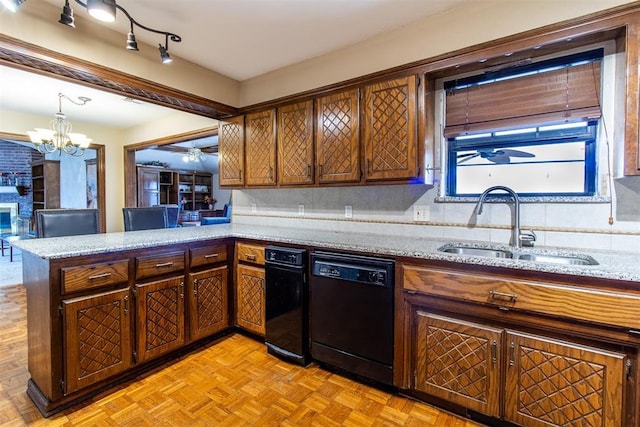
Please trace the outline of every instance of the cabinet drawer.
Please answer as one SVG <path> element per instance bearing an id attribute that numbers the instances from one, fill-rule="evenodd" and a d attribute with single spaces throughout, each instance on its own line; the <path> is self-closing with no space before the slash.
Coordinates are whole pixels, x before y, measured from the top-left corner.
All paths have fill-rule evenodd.
<path id="1" fill-rule="evenodd" d="M 264 246 L 244 243 L 237 243 L 237 258 L 239 262 L 247 262 L 259 265 L 264 265 Z"/>
<path id="2" fill-rule="evenodd" d="M 215 246 L 210 246 L 199 248 L 194 248 L 190 249 L 190 266 L 194 267 L 216 263 L 226 261 L 227 255 L 226 246 L 222 245 Z"/>
<path id="3" fill-rule="evenodd" d="M 139 257 L 136 257 L 136 278 L 139 279 L 166 274 L 179 271 L 184 271 L 185 265 L 184 256 L 186 252 L 183 251 Z"/>
<path id="4" fill-rule="evenodd" d="M 123 283 L 128 282 L 128 260 L 117 261 L 73 267 L 61 268 L 62 279 L 62 294 L 68 293 Z"/>
<path id="5" fill-rule="evenodd" d="M 607 291 L 555 283 L 539 283 L 487 275 L 471 275 L 445 270 L 437 270 L 405 265 L 403 269 L 403 286 L 406 291 L 415 292 L 470 301 L 576 319 L 636 329 L 640 328 L 640 294 Z"/>

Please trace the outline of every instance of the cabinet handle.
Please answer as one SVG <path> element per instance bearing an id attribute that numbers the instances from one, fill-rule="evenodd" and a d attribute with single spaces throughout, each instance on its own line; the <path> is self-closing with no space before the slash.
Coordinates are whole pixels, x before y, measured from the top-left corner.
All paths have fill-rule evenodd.
<path id="1" fill-rule="evenodd" d="M 256 261 L 257 258 L 256 255 L 252 254 L 247 254 L 246 257 L 246 259 L 252 261 Z"/>
<path id="2" fill-rule="evenodd" d="M 169 267 L 173 265 L 173 262 L 167 262 L 163 263 L 159 263 L 154 266 L 157 268 Z"/>
<path id="3" fill-rule="evenodd" d="M 367 173 L 370 174 L 371 170 L 371 160 L 369 159 L 367 159 Z"/>
<path id="4" fill-rule="evenodd" d="M 305 176 L 310 177 L 311 175 L 311 165 L 307 165 L 307 175 Z"/>
<path id="5" fill-rule="evenodd" d="M 127 315 L 129 310 L 129 300 L 128 296 L 124 296 L 124 314 Z"/>
<path id="6" fill-rule="evenodd" d="M 492 363 L 495 365 L 497 362 L 497 342 L 495 339 L 492 343 L 491 351 L 492 359 Z"/>
<path id="7" fill-rule="evenodd" d="M 238 180 L 241 180 L 242 178 L 242 170 L 239 169 L 238 172 Z"/>
<path id="8" fill-rule="evenodd" d="M 112 274 L 108 272 L 106 273 L 99 274 L 97 275 L 93 275 L 88 277 L 89 280 L 95 280 L 110 277 L 111 275 Z"/>
<path id="9" fill-rule="evenodd" d="M 216 258 L 220 255 L 218 253 L 214 253 L 212 254 L 208 254 L 203 257 L 206 259 L 212 258 Z"/>
<path id="10" fill-rule="evenodd" d="M 515 344 L 516 343 L 512 342 L 510 344 L 510 351 L 509 362 L 509 366 L 514 366 L 515 364 Z"/>
<path id="11" fill-rule="evenodd" d="M 184 281 L 181 281 L 179 286 L 180 292 L 180 296 L 183 300 L 184 298 Z"/>
<path id="12" fill-rule="evenodd" d="M 194 279 L 194 288 L 193 292 L 194 296 L 197 296 L 198 292 L 198 284 L 199 280 L 198 279 Z"/>
<path id="13" fill-rule="evenodd" d="M 321 164 L 319 165 L 318 166 L 318 175 L 321 177 L 323 174 L 323 165 Z"/>
<path id="14" fill-rule="evenodd" d="M 519 297 L 515 294 L 505 293 L 497 291 L 491 290 L 489 293 L 491 298 L 496 299 L 506 299 L 510 301 L 515 302 L 517 299 Z"/>
<path id="15" fill-rule="evenodd" d="M 269 179 L 273 179 L 273 169 L 270 165 L 269 170 Z"/>

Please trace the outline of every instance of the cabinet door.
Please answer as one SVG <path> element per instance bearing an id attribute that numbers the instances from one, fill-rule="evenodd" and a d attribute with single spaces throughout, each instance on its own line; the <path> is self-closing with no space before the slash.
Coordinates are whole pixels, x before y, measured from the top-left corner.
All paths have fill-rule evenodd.
<path id="1" fill-rule="evenodd" d="M 417 98 L 416 93 L 417 87 L 415 75 L 365 87 L 363 107 L 364 111 L 364 119 L 365 175 L 366 180 L 405 179 L 418 177 L 417 146 Z"/>
<path id="2" fill-rule="evenodd" d="M 137 177 L 138 181 L 138 207 L 149 207 L 155 205 L 160 204 L 160 186 L 159 171 L 145 168 L 138 168 L 138 173 Z"/>
<path id="3" fill-rule="evenodd" d="M 62 301 L 64 317 L 64 346 L 66 353 L 64 360 L 65 374 L 65 395 L 122 372 L 132 365 L 132 351 L 130 338 L 131 322 L 129 310 L 129 288 L 121 290 L 113 291 L 89 296 L 66 300 Z"/>
<path id="4" fill-rule="evenodd" d="M 135 285 L 136 296 L 137 332 L 137 355 L 139 363 L 166 353 L 183 345 L 184 341 L 184 281 L 182 276 L 147 283 Z"/>
<path id="5" fill-rule="evenodd" d="M 521 425 L 532 426 L 597 426 L 618 427 L 622 425 L 622 404 L 623 400 L 625 355 L 529 335 L 509 331 L 507 335 L 508 365 L 506 371 L 505 414 L 506 419 Z"/>
<path id="6" fill-rule="evenodd" d="M 358 91 L 354 90 L 326 96 L 316 99 L 316 106 L 317 128 L 316 135 L 316 154 L 318 170 L 318 179 L 320 183 L 355 182 L 360 181 L 360 163 L 358 103 Z"/>
<path id="7" fill-rule="evenodd" d="M 502 330 L 468 322 L 416 311 L 417 332 L 415 346 L 416 389 L 491 416 L 500 417 L 500 374 L 501 356 L 500 345 L 502 337 Z"/>
<path id="8" fill-rule="evenodd" d="M 244 136 L 244 116 L 239 116 L 219 122 L 219 182 L 220 186 L 239 186 L 244 185 L 244 149 L 245 145 Z"/>
<path id="9" fill-rule="evenodd" d="M 314 183 L 313 155 L 313 105 L 312 101 L 289 105 L 278 108 L 278 145 L 278 183 L 283 184 L 310 184 Z"/>
<path id="10" fill-rule="evenodd" d="M 193 341 L 213 334 L 228 327 L 228 282 L 227 275 L 228 271 L 226 266 L 222 266 L 217 268 L 190 274 L 187 291 L 189 305 L 190 335 L 190 339 Z"/>
<path id="11" fill-rule="evenodd" d="M 260 268 L 242 265 L 239 264 L 236 269 L 237 273 L 236 288 L 237 297 L 236 312 L 236 324 L 240 327 L 260 335 L 265 335 L 265 273 L 264 268 Z"/>
<path id="12" fill-rule="evenodd" d="M 275 121 L 275 110 L 271 109 L 266 111 L 256 113 L 248 114 L 245 119 L 246 145 L 246 163 L 247 167 L 246 176 L 246 181 L 247 185 L 276 185 L 276 144 Z"/>

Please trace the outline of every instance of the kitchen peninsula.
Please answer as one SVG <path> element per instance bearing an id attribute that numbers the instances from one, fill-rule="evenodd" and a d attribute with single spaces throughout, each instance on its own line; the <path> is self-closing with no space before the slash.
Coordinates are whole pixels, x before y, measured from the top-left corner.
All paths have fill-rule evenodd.
<path id="1" fill-rule="evenodd" d="M 640 343 L 640 256 L 636 254 L 589 251 L 599 265 L 563 265 L 512 259 L 450 254 L 437 250 L 451 241 L 445 240 L 229 224 L 229 225 L 67 237 L 19 242 L 16 246 L 23 250 L 23 273 L 27 297 L 30 382 L 27 393 L 46 416 L 171 359 L 235 327 L 235 274 L 238 242 L 258 246 L 273 243 L 305 248 L 387 256 L 396 260 L 394 386 L 427 402 L 437 398 L 455 404 L 460 410 L 486 417 L 485 422 L 506 418 L 519 425 L 537 425 L 534 419 L 546 419 L 549 425 L 563 425 L 557 414 L 536 414 L 527 393 L 526 373 L 540 379 L 536 385 L 551 405 L 570 407 L 585 420 L 601 419 L 600 425 L 638 426 Z M 449 362 L 448 370 L 465 375 L 459 359 L 447 355 L 461 352 L 463 347 L 427 346 L 426 342 L 448 342 L 460 340 L 476 363 L 474 383 L 459 384 L 457 390 L 438 375 Z M 574 367 L 565 393 L 561 398 L 550 389 L 562 375 L 549 368 L 548 361 L 554 366 L 565 365 Z M 216 308 L 203 313 L 198 298 L 204 295 L 217 300 Z M 563 249 L 535 248 L 529 252 L 563 254 Z M 475 247 L 492 246 L 479 242 L 464 242 Z M 586 395 L 581 394 L 584 386 L 593 391 Z"/>

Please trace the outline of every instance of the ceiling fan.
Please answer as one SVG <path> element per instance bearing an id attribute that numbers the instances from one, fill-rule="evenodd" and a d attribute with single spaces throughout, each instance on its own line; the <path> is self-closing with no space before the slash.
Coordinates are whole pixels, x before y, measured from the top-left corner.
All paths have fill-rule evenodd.
<path id="1" fill-rule="evenodd" d="M 511 157 L 531 158 L 536 156 L 531 153 L 519 150 L 507 149 L 480 148 L 474 153 L 467 153 L 458 155 L 458 164 L 466 162 L 474 158 L 479 157 L 490 161 L 497 164 L 507 164 L 511 162 Z"/>

